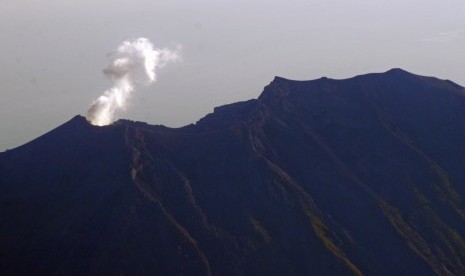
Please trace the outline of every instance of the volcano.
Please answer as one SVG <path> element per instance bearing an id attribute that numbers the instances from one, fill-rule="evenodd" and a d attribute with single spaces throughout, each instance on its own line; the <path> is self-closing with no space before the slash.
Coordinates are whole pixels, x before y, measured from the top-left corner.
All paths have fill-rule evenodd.
<path id="1" fill-rule="evenodd" d="M 393 69 L 383 73 L 367 74 L 344 80 L 323 78 L 309 81 L 296 81 L 277 77 L 266 87 L 258 98 L 219 107 L 196 123 L 177 129 L 124 120 L 102 127 L 92 126 L 80 115 L 46 134 L 18 148 L 0 153 L 0 271 L 2 275 L 356 275 L 465 275 L 465 89 L 451 81 L 416 75 L 400 69 Z"/>

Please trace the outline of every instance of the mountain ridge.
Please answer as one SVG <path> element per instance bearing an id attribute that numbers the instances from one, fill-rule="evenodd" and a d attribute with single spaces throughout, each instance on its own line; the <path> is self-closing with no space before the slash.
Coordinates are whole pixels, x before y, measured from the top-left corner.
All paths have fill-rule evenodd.
<path id="1" fill-rule="evenodd" d="M 334 82 L 341 82 L 354 81 L 360 78 L 364 78 L 374 76 L 385 76 L 394 75 L 413 78 L 423 78 L 446 83 L 462 91 L 462 92 L 465 97 L 465 88 L 449 80 L 444 80 L 433 77 L 417 75 L 409 72 L 400 68 L 393 68 L 381 73 L 370 73 L 342 79 L 334 79 L 326 77 L 310 80 L 294 80 L 278 76 L 275 77 L 267 87 L 270 86 L 288 83 L 299 83 L 303 84 L 327 82 L 329 83 Z M 190 128 L 216 112 L 228 112 L 231 107 L 246 105 L 252 105 L 262 98 L 266 92 L 266 88 L 259 96 L 258 99 L 253 99 L 222 105 L 214 108 L 213 112 L 208 114 L 201 118 L 195 123 L 190 124 L 178 127 L 171 127 L 163 125 L 155 125 L 140 121 L 135 121 L 127 119 L 120 119 L 112 123 L 113 124 L 135 123 L 141 125 L 145 125 L 148 127 L 154 127 L 170 131 L 186 128 Z M 72 122 L 84 122 L 85 117 L 81 115 L 76 115 L 67 122 L 62 125 L 66 125 Z"/>

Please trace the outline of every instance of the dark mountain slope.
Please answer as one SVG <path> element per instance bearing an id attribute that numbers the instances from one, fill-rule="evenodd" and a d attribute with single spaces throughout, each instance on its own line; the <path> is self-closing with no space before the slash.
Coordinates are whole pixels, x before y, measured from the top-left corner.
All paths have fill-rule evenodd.
<path id="1" fill-rule="evenodd" d="M 465 93 L 463 88 L 449 81 L 413 75 L 398 68 L 385 73 L 364 75 L 345 80 L 320 79 L 312 81 L 292 81 L 277 77 L 257 99 L 220 107 L 194 125 L 174 129 L 122 120 L 106 127 L 93 127 L 80 116 L 24 146 L 0 154 L 0 211 L 2 222 L 0 233 L 0 268 L 3 274 L 57 274 L 264 275 L 465 275 L 465 207 L 463 202 L 465 174 Z"/>

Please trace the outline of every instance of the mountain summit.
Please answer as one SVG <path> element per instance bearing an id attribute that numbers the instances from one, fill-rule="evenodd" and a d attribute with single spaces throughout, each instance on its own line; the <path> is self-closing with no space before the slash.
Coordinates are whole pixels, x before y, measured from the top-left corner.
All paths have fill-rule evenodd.
<path id="1" fill-rule="evenodd" d="M 306 275 L 465 275 L 465 89 L 454 82 L 411 74 L 400 69 L 393 69 L 383 73 L 369 74 L 343 80 L 323 78 L 310 81 L 297 81 L 276 77 L 256 99 L 218 107 L 195 124 L 176 129 L 123 120 L 104 127 L 91 126 L 81 115 L 27 144 L 0 154 L 0 271 L 5 275 Z"/>

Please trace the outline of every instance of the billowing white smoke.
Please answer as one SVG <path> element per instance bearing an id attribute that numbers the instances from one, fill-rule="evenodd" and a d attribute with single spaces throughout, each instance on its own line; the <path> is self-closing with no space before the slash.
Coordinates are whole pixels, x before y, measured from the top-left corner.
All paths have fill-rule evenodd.
<path id="1" fill-rule="evenodd" d="M 108 67 L 103 70 L 104 75 L 113 81 L 113 87 L 105 91 L 98 99 L 93 102 L 86 115 L 88 121 L 94 125 L 102 126 L 107 125 L 113 122 L 114 114 L 117 109 L 124 109 L 130 95 L 134 90 L 137 85 L 148 85 L 156 81 L 157 73 L 157 69 L 161 68 L 171 61 L 175 61 L 179 58 L 177 49 L 175 50 L 154 48 L 153 44 L 147 38 L 137 38 L 137 39 L 124 41 L 114 52 L 110 54 L 111 62 Z"/>

